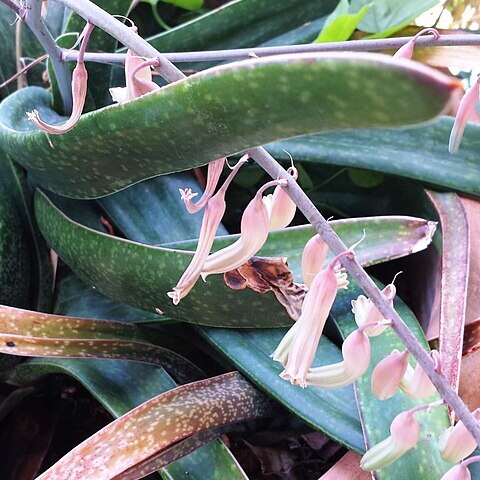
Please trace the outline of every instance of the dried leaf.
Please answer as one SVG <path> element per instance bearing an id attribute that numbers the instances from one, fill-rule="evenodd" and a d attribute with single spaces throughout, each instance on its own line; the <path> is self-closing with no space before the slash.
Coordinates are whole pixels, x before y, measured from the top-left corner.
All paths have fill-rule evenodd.
<path id="1" fill-rule="evenodd" d="M 283 305 L 292 319 L 297 320 L 300 315 L 304 297 L 307 290 L 306 286 L 302 284 L 298 284 L 293 281 L 293 275 L 288 266 L 286 258 L 252 257 L 249 261 L 236 269 L 225 273 L 224 280 L 227 286 L 235 290 L 240 290 L 248 288 L 256 292 L 261 293 L 273 292 L 278 301 Z"/>

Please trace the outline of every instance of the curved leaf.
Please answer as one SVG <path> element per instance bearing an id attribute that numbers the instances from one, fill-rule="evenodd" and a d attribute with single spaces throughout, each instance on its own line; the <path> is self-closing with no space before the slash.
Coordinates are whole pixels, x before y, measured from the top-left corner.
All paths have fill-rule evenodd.
<path id="1" fill-rule="evenodd" d="M 312 387 L 302 389 L 283 380 L 279 375 L 283 368 L 278 362 L 274 362 L 270 357 L 286 333 L 286 329 L 239 330 L 204 327 L 198 327 L 202 335 L 246 376 L 260 388 L 315 429 L 319 430 L 348 448 L 360 452 L 364 450 L 361 426 L 359 420 L 352 387 L 331 390 Z M 315 366 L 339 362 L 342 358 L 339 348 L 326 338 L 322 338 L 315 360 Z"/>
<path id="2" fill-rule="evenodd" d="M 441 222 L 442 234 L 441 284 L 438 293 L 437 311 L 432 314 L 432 319 L 439 332 L 439 352 L 442 358 L 442 371 L 454 390 L 458 391 L 459 385 L 467 299 L 467 294 L 469 275 L 469 254 L 470 248 L 469 227 L 465 210 L 458 196 L 453 193 L 441 193 L 429 191 L 428 195 L 438 214 Z"/>
<path id="3" fill-rule="evenodd" d="M 211 276 L 206 283 L 199 281 L 189 295 L 176 306 L 172 305 L 166 294 L 176 283 L 191 259 L 192 252 L 177 249 L 195 245 L 182 243 L 170 245 L 171 248 L 149 246 L 103 234 L 72 221 L 53 205 L 44 194 L 37 193 L 36 212 L 41 230 L 52 247 L 80 278 L 111 298 L 151 312 L 159 308 L 172 318 L 213 326 L 261 327 L 287 325 L 292 323 L 286 312 L 271 294 L 259 295 L 249 290 L 234 291 L 226 287 L 222 276 Z M 430 241 L 434 229 L 432 223 L 406 216 L 381 219 L 340 220 L 332 223 L 346 242 L 352 244 L 362 237 L 363 230 L 367 229 L 370 233 L 357 249 L 357 260 L 367 265 L 383 260 L 405 255 L 426 247 Z M 265 247 L 259 254 L 289 256 L 291 270 L 299 273 L 301 253 L 305 244 L 313 234 L 311 227 L 295 227 L 284 231 L 272 233 Z M 237 237 L 231 236 L 217 239 L 215 248 L 223 247 Z M 252 316 L 252 306 L 257 314 Z"/>
<path id="4" fill-rule="evenodd" d="M 371 360 L 369 369 L 355 384 L 356 396 L 366 444 L 371 447 L 390 435 L 390 426 L 393 419 L 397 414 L 416 405 L 424 404 L 425 400 L 415 400 L 400 392 L 388 400 L 378 400 L 371 391 L 371 374 L 376 364 L 394 349 L 402 351 L 406 348 L 392 329 L 388 329 L 379 336 L 370 338 L 371 346 Z M 415 415 L 421 426 L 420 440 L 415 449 L 411 450 L 394 463 L 387 467 L 375 472 L 375 477 L 379 480 L 393 479 L 397 480 L 404 479 L 438 480 L 451 466 L 441 459 L 438 447 L 438 438 L 443 429 L 450 425 L 446 406 L 434 408 L 427 412 L 420 412 Z M 331 317 L 339 328 L 344 338 L 357 327 L 351 311 L 351 300 L 356 298 L 364 292 L 352 281 L 347 290 L 339 293 L 331 312 Z M 407 306 L 397 297 L 395 301 L 395 308 L 423 346 L 428 350 L 428 344 L 416 319 Z M 440 397 L 436 395 L 426 399 L 434 401 Z"/>
<path id="5" fill-rule="evenodd" d="M 395 126 L 427 121 L 439 114 L 448 106 L 451 94 L 457 87 L 456 81 L 433 70 L 410 61 L 398 61 L 379 54 L 342 53 L 338 54 L 308 54 L 268 57 L 234 63 L 204 71 L 125 104 L 105 108 L 83 115 L 75 128 L 66 134 L 47 138 L 43 132 L 33 130 L 25 115 L 26 110 L 38 109 L 43 118 L 52 122 L 63 119 L 50 109 L 50 94 L 39 88 L 23 89 L 10 97 L 0 105 L 0 145 L 29 171 L 39 184 L 62 195 L 80 198 L 92 198 L 109 194 L 144 179 L 205 164 L 213 159 L 232 154 L 253 146 L 302 134 L 339 129 Z M 370 79 L 366 89 L 365 78 Z"/>
<path id="6" fill-rule="evenodd" d="M 30 254 L 24 228 L 12 199 L 7 194 L 2 187 L 0 189 L 0 303 L 21 307 L 28 306 L 29 302 L 31 281 L 31 275 Z"/>
<path id="7" fill-rule="evenodd" d="M 0 151 L 0 189 L 14 208 L 13 212 L 21 226 L 24 239 L 16 243 L 12 242 L 10 249 L 24 249 L 19 260 L 15 254 L 10 260 L 7 256 L 2 258 L 3 265 L 13 262 L 19 267 L 19 272 L 9 272 L 14 279 L 22 270 L 22 263 L 29 262 L 29 278 L 23 278 L 21 283 L 15 283 L 15 287 L 21 291 L 25 288 L 29 288 L 28 298 L 22 303 L 12 305 L 42 311 L 50 311 L 52 302 L 53 275 L 50 252 L 38 229 L 33 209 L 33 191 L 29 184 L 25 170 Z M 2 286 L 13 285 L 12 280 L 6 280 Z M 0 298 L 0 303 L 10 304 L 4 300 Z"/>
<path id="8" fill-rule="evenodd" d="M 290 160 L 284 150 L 286 150 L 298 161 L 367 169 L 414 179 L 430 184 L 479 196 L 480 192 L 480 165 L 478 161 L 478 151 L 480 147 L 480 126 L 471 124 L 467 126 L 458 155 L 451 155 L 448 151 L 448 140 L 454 119 L 443 117 L 431 125 L 405 129 L 370 130 L 321 134 L 275 143 L 266 147 L 268 151 L 278 159 Z"/>
<path id="9" fill-rule="evenodd" d="M 173 444 L 193 434 L 219 426 L 246 420 L 270 414 L 273 405 L 236 372 L 227 374 L 182 386 L 151 399 L 108 425 L 71 451 L 47 471 L 38 477 L 38 480 L 70 480 L 74 475 L 77 480 L 109 480 L 126 471 L 131 467 L 152 457 Z"/>
<path id="10" fill-rule="evenodd" d="M 181 372 L 179 380 L 184 382 L 201 379 L 204 375 L 195 365 L 173 351 L 153 344 L 147 332 L 134 325 L 118 322 L 51 315 L 0 305 L 0 352 L 14 355 L 36 357 L 52 357 L 124 359 L 161 366 L 171 373 Z"/>

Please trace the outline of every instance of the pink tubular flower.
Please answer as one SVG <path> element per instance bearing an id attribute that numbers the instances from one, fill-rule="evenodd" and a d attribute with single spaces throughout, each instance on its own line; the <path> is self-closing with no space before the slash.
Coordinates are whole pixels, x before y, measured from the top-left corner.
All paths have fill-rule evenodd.
<path id="1" fill-rule="evenodd" d="M 352 312 L 354 312 L 356 324 L 360 327 L 368 323 L 382 323 L 383 317 L 371 300 L 366 298 L 364 295 L 360 295 L 356 300 L 352 300 Z M 382 292 L 390 302 L 390 303 L 393 308 L 393 300 L 396 294 L 396 289 L 393 283 L 391 283 L 384 288 Z M 379 336 L 389 325 L 380 325 L 365 330 L 369 336 Z"/>
<path id="2" fill-rule="evenodd" d="M 158 90 L 160 88 L 152 79 L 152 72 L 150 66 L 159 64 L 157 60 L 146 60 L 136 55 L 130 48 L 127 52 L 125 62 L 125 69 L 126 87 L 115 87 L 110 89 L 110 93 L 114 102 L 121 104 L 133 100 L 147 93 Z"/>
<path id="3" fill-rule="evenodd" d="M 310 288 L 313 280 L 321 268 L 326 258 L 328 251 L 328 247 L 324 240 L 317 233 L 308 241 L 304 248 L 302 255 L 302 274 L 304 283 Z"/>
<path id="4" fill-rule="evenodd" d="M 371 379 L 371 387 L 372 391 L 380 400 L 384 400 L 394 396 L 398 389 L 401 381 L 407 369 L 409 352 L 407 350 L 401 353 L 395 350 L 393 352 L 378 363 L 373 371 Z"/>
<path id="5" fill-rule="evenodd" d="M 396 461 L 408 451 L 416 446 L 419 440 L 420 431 L 420 427 L 414 416 L 414 412 L 406 411 L 397 415 L 393 421 L 390 428 L 391 435 L 367 451 L 362 458 L 360 465 L 363 470 L 370 471 L 378 470 L 387 466 Z"/>
<path id="6" fill-rule="evenodd" d="M 440 480 L 471 480 L 471 475 L 469 470 L 466 465 L 462 463 L 457 465 L 456 465 L 449 470 L 442 476 Z"/>
<path id="7" fill-rule="evenodd" d="M 436 29 L 432 28 L 426 28 L 417 33 L 414 37 L 399 49 L 392 57 L 399 58 L 410 59 L 412 58 L 417 39 L 421 36 L 427 34 L 433 34 L 436 41 L 439 37 L 439 33 Z"/>
<path id="8" fill-rule="evenodd" d="M 306 384 L 324 388 L 339 388 L 351 384 L 365 373 L 369 366 L 371 356 L 370 341 L 368 336 L 358 328 L 346 338 L 342 346 L 343 361 L 338 363 L 309 369 L 306 378 Z"/>
<path id="9" fill-rule="evenodd" d="M 230 174 L 223 185 L 219 190 L 207 203 L 202 222 L 197 248 L 191 262 L 172 291 L 167 294 L 172 299 L 174 304 L 177 305 L 181 299 L 185 297 L 194 286 L 199 277 L 203 267 L 212 247 L 216 232 L 226 209 L 225 200 L 225 196 L 226 190 L 240 167 L 244 164 L 246 160 L 240 160 Z"/>
<path id="10" fill-rule="evenodd" d="M 292 384 L 298 384 L 305 388 L 307 373 L 312 364 L 324 326 L 335 298 L 338 288 L 346 288 L 348 284 L 345 274 L 336 273 L 335 268 L 342 257 L 354 254 L 349 251 L 341 254 L 334 259 L 327 268 L 319 272 L 313 281 L 310 289 L 305 296 L 300 317 L 294 326 L 290 329 L 282 340 L 272 356 L 275 361 L 280 361 L 285 368 L 281 375 L 284 379 L 290 380 Z"/>
<path id="11" fill-rule="evenodd" d="M 71 115 L 68 121 L 61 125 L 49 125 L 41 119 L 37 110 L 31 112 L 27 112 L 28 119 L 40 129 L 48 134 L 52 134 L 56 135 L 66 133 L 74 128 L 81 116 L 84 106 L 87 92 L 88 74 L 84 62 L 84 55 L 91 33 L 95 26 L 88 21 L 82 34 L 82 42 L 80 48 L 76 66 L 72 74 L 72 92 L 73 106 Z"/>
<path id="12" fill-rule="evenodd" d="M 442 432 L 438 444 L 442 458 L 447 462 L 456 463 L 467 457 L 474 451 L 477 446 L 476 442 L 472 435 L 461 420 L 454 427 L 450 427 Z M 480 409 L 476 409 L 473 413 L 474 417 L 478 420 L 480 420 Z"/>
<path id="13" fill-rule="evenodd" d="M 466 125 L 468 121 L 479 121 L 479 116 L 476 111 L 476 106 L 479 99 L 480 91 L 479 78 L 478 76 L 471 88 L 466 92 L 461 101 L 457 112 L 450 136 L 449 143 L 449 152 L 455 155 L 458 151 L 459 147 Z"/>
<path id="14" fill-rule="evenodd" d="M 241 222 L 241 235 L 239 239 L 232 244 L 208 256 L 201 273 L 202 278 L 205 280 L 208 275 L 228 272 L 242 265 L 258 252 L 268 238 L 269 226 L 268 212 L 262 200 L 262 193 L 269 187 L 285 184 L 285 180 L 275 180 L 267 183 L 259 189 L 256 195 L 247 206 L 243 214 Z"/>
<path id="15" fill-rule="evenodd" d="M 227 158 L 223 157 L 208 163 L 207 179 L 207 183 L 203 194 L 196 204 L 192 203 L 192 198 L 196 197 L 198 193 L 194 193 L 189 189 L 180 189 L 181 198 L 184 202 L 188 212 L 192 214 L 197 212 L 203 208 L 212 196 L 220 178 L 226 159 Z M 248 158 L 248 154 L 242 157 L 241 162 Z"/>
<path id="16" fill-rule="evenodd" d="M 282 229 L 288 226 L 294 218 L 296 211 L 296 205 L 285 191 L 285 187 L 278 184 L 273 193 L 266 196 L 262 199 L 267 209 L 269 218 L 269 229 L 270 231 Z M 288 169 L 288 173 L 296 180 L 298 177 L 298 170 L 293 166 Z"/>

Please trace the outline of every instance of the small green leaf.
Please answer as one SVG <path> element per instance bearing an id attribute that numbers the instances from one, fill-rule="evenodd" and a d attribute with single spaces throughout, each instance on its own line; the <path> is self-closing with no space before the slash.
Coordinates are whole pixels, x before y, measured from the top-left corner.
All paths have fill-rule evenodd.
<path id="1" fill-rule="evenodd" d="M 322 30 L 313 43 L 332 42 L 348 40 L 357 27 L 359 23 L 363 18 L 369 9 L 371 4 L 364 5 L 357 13 L 349 13 L 349 0 L 340 0 L 340 1 L 337 7 L 328 18 Z"/>
<path id="2" fill-rule="evenodd" d="M 399 63 L 384 55 L 355 53 L 321 54 L 314 53 L 267 57 L 228 64 L 198 73 L 128 103 L 105 108 L 83 115 L 74 129 L 66 134 L 47 137 L 28 121 L 24 112 L 36 109 L 47 122 L 63 121 L 50 107 L 51 97 L 45 90 L 33 87 L 16 92 L 0 104 L 0 146 L 27 169 L 39 184 L 62 195 L 79 198 L 92 198 L 106 195 L 150 177 L 203 165 L 214 159 L 236 153 L 253 146 L 303 134 L 340 129 L 397 126 L 424 122 L 440 114 L 449 104 L 451 95 L 458 85 L 451 78 L 414 62 Z M 369 78 L 369 88 L 365 89 L 364 78 Z"/>

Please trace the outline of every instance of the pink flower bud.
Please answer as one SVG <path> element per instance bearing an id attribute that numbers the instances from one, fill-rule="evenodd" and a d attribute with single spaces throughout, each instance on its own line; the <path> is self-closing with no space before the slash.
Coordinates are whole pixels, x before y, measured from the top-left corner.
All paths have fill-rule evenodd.
<path id="1" fill-rule="evenodd" d="M 458 464 L 453 467 L 444 474 L 441 478 L 441 480 L 471 480 L 471 475 L 469 470 L 466 465 Z"/>
<path id="2" fill-rule="evenodd" d="M 374 471 L 385 467 L 396 461 L 408 451 L 416 446 L 419 440 L 420 432 L 420 427 L 414 416 L 413 412 L 407 411 L 397 415 L 393 421 L 390 428 L 391 435 L 368 450 L 361 459 L 361 469 L 368 471 Z"/>
<path id="3" fill-rule="evenodd" d="M 458 151 L 459 147 L 466 125 L 468 121 L 479 121 L 479 116 L 476 111 L 477 102 L 479 101 L 480 89 L 479 78 L 478 76 L 471 88 L 466 92 L 461 101 L 457 112 L 450 136 L 449 143 L 449 152 L 455 155 Z"/>
<path id="4" fill-rule="evenodd" d="M 302 268 L 303 280 L 306 285 L 310 287 L 314 278 L 320 270 L 326 258 L 328 251 L 328 246 L 320 236 L 321 235 L 316 234 L 308 241 L 304 248 L 302 256 Z"/>
<path id="5" fill-rule="evenodd" d="M 285 191 L 285 187 L 278 185 L 275 189 L 273 193 L 263 197 L 263 201 L 267 209 L 269 217 L 269 229 L 270 231 L 282 229 L 288 226 L 292 221 L 296 212 L 296 205 Z M 288 171 L 295 180 L 298 176 L 297 170 L 292 166 Z"/>
<path id="6" fill-rule="evenodd" d="M 439 39 L 439 34 L 437 30 L 433 28 L 426 28 L 417 33 L 414 37 L 399 49 L 392 57 L 398 58 L 411 59 L 413 55 L 414 50 L 418 37 L 427 34 L 433 34 L 435 39 Z"/>
<path id="7" fill-rule="evenodd" d="M 393 396 L 397 391 L 408 366 L 409 351 L 405 351 L 401 353 L 395 350 L 391 354 L 386 357 L 377 364 L 372 374 L 371 381 L 371 388 L 373 393 L 381 400 L 387 399 Z"/>
<path id="8" fill-rule="evenodd" d="M 383 317 L 371 300 L 362 295 L 360 295 L 356 300 L 352 300 L 352 312 L 354 312 L 356 324 L 360 327 L 369 323 L 379 323 L 383 321 Z M 393 300 L 396 294 L 396 289 L 393 283 L 386 286 L 382 291 L 389 301 L 393 308 Z M 389 325 L 381 325 L 365 329 L 366 333 L 370 336 L 379 336 Z"/>
<path id="9" fill-rule="evenodd" d="M 116 87 L 109 89 L 113 100 L 121 104 L 135 99 L 150 92 L 158 90 L 160 88 L 152 79 L 151 65 L 155 65 L 159 61 L 155 60 L 145 60 L 128 48 L 125 60 L 125 69 L 126 87 Z"/>
<path id="10" fill-rule="evenodd" d="M 428 376 L 418 362 L 414 369 L 409 364 L 404 376 L 399 386 L 402 391 L 414 399 L 422 399 L 430 396 L 437 392 L 435 387 Z"/>
<path id="11" fill-rule="evenodd" d="M 476 442 L 472 435 L 461 420 L 453 427 L 451 427 L 443 431 L 439 439 L 438 445 L 442 457 L 446 462 L 456 463 L 467 457 L 474 451 L 477 446 Z M 473 412 L 474 417 L 478 420 L 480 419 L 480 409 L 478 409 Z"/>

